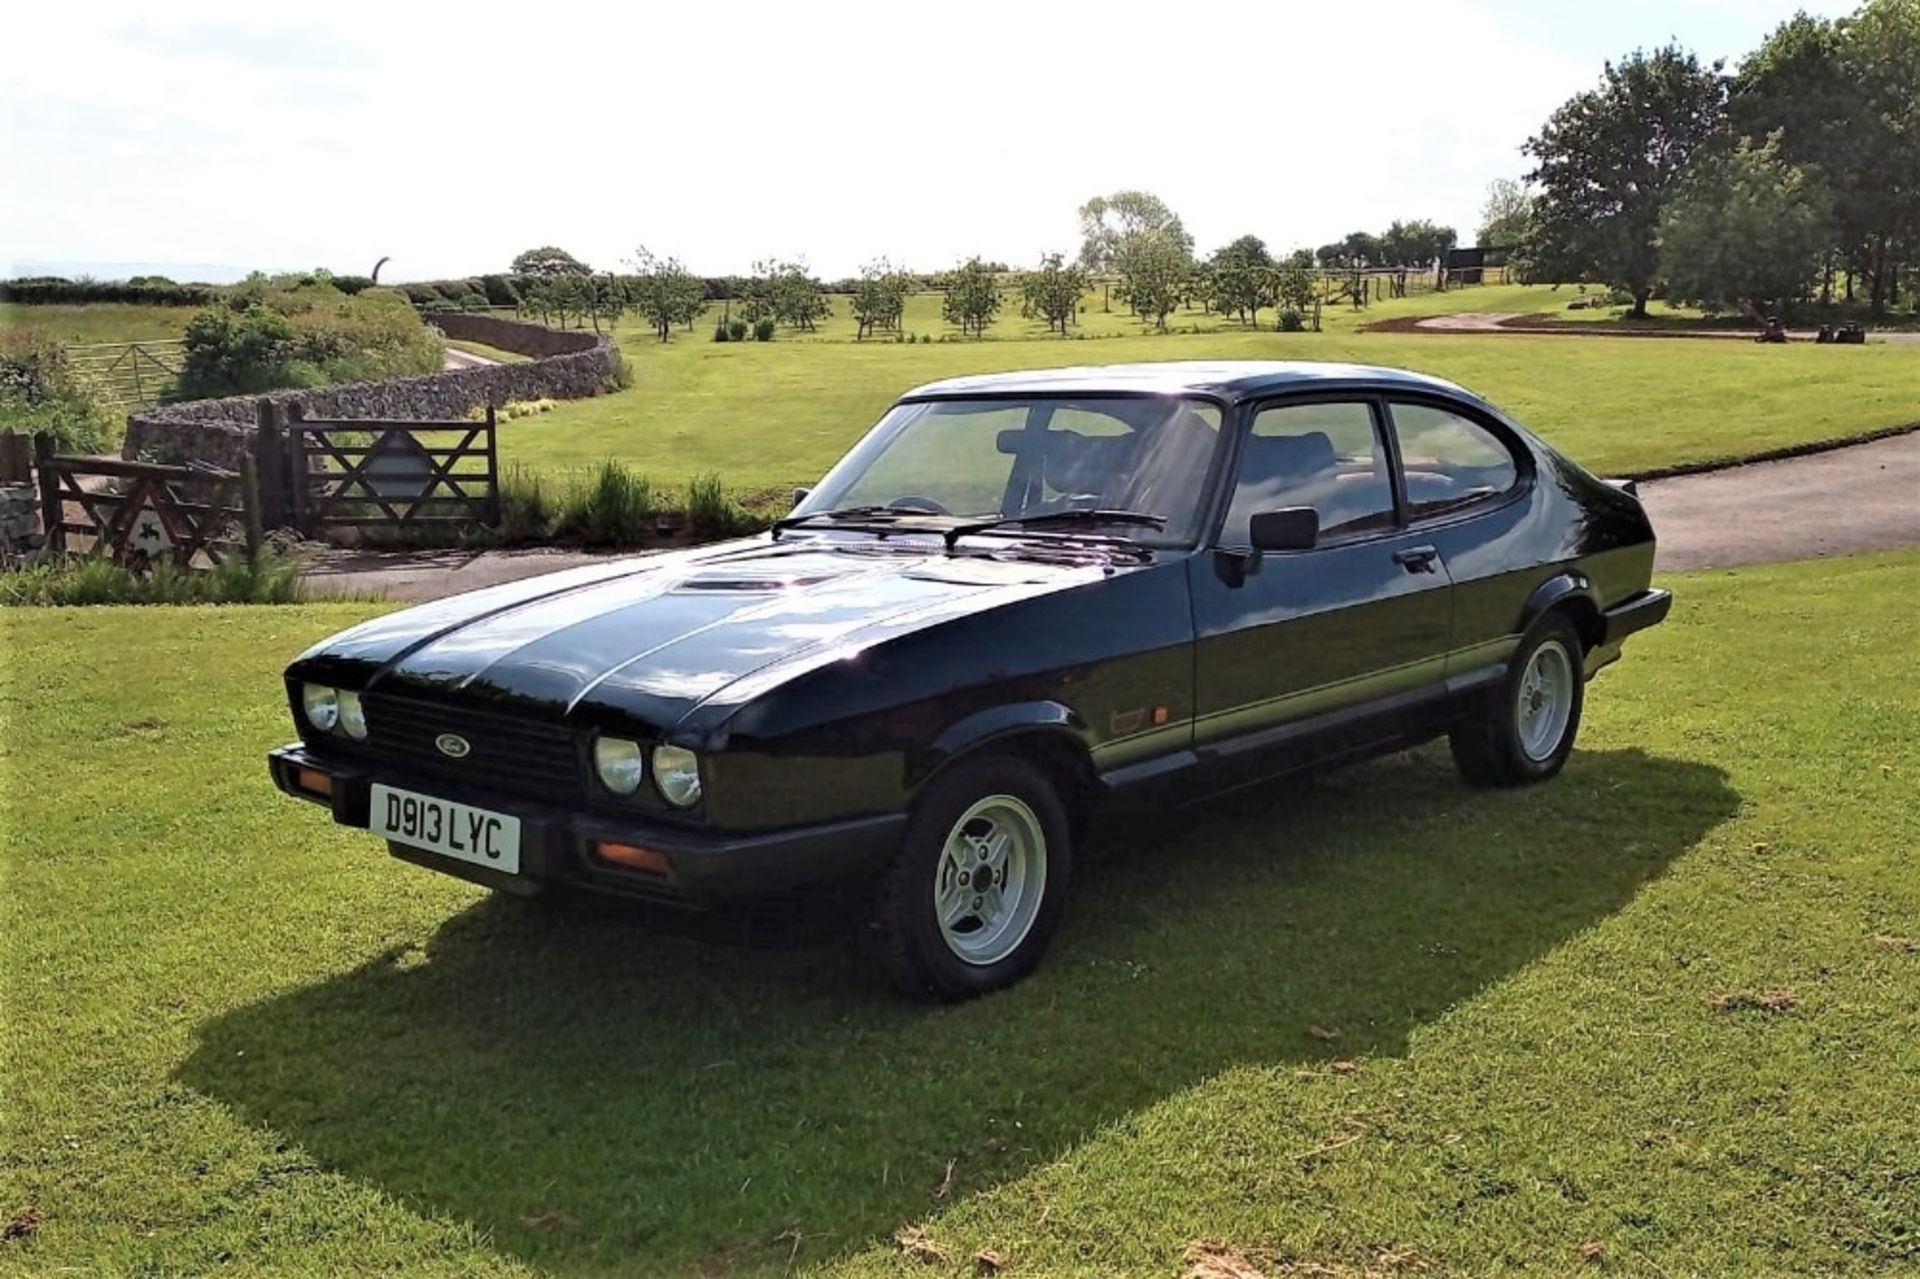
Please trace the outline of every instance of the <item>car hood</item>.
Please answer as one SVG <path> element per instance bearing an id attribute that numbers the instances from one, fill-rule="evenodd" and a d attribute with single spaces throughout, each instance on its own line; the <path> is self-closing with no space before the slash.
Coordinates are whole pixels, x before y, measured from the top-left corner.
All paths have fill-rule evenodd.
<path id="1" fill-rule="evenodd" d="M 293 674 L 323 678 L 332 667 L 347 681 L 373 691 L 513 704 L 533 714 L 605 721 L 611 715 L 665 729 L 748 674 L 763 688 L 783 663 L 801 669 L 852 656 L 890 636 L 1126 571 L 1103 555 L 1072 553 L 1048 560 L 943 554 L 938 542 L 807 537 L 735 543 L 688 552 L 617 560 L 458 596 L 371 620 L 318 645 L 296 662 Z"/>

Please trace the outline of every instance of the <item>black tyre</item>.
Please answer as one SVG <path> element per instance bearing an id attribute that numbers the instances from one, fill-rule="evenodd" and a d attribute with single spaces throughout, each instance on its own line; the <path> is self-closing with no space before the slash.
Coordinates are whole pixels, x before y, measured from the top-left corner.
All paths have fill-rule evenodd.
<path id="1" fill-rule="evenodd" d="M 995 756 L 962 763 L 936 779 L 917 803 L 899 852 L 876 886 L 864 932 L 869 951 L 898 989 L 918 999 L 959 1000 L 1009 985 L 1034 968 L 1055 930 L 1065 899 L 1072 859 L 1070 821 L 1056 789 L 1042 771 L 1015 756 Z"/>
<path id="2" fill-rule="evenodd" d="M 1551 613 L 1529 632 L 1514 655 L 1504 684 L 1483 699 L 1476 714 L 1450 731 L 1452 753 L 1461 776 L 1470 784 L 1486 786 L 1515 786 L 1543 780 L 1559 772 L 1572 750 L 1582 716 L 1584 697 L 1584 650 L 1574 626 L 1563 616 Z"/>

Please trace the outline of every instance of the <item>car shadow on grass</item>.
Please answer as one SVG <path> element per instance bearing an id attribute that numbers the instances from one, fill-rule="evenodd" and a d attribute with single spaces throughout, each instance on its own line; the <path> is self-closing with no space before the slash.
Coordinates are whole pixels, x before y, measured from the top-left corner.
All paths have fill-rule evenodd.
<path id="1" fill-rule="evenodd" d="M 1226 1068 L 1400 1053 L 1413 1029 L 1603 920 L 1737 809 L 1738 797 L 1715 767 L 1627 750 L 1579 752 L 1557 782 L 1514 792 L 1468 791 L 1455 781 L 1442 751 L 1430 749 L 1209 805 L 1083 868 L 1067 923 L 1039 973 L 1011 991 L 951 1009 L 908 1005 L 882 990 L 836 923 L 842 907 L 825 897 L 777 919 L 729 915 L 664 930 L 609 912 L 552 913 L 509 899 L 486 899 L 448 919 L 422 947 L 401 947 L 349 973 L 205 1023 L 183 1080 L 300 1145 L 325 1165 L 427 1211 L 474 1223 L 502 1249 L 557 1273 L 783 1268 L 799 1239 L 807 1262 L 843 1254 L 934 1208 L 1019 1175 L 1112 1123 Z"/>

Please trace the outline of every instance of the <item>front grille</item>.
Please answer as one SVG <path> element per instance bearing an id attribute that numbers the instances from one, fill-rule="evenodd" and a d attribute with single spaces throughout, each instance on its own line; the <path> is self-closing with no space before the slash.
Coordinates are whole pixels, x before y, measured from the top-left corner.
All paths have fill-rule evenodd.
<path id="1" fill-rule="evenodd" d="M 579 737 L 569 728 L 516 715 L 373 691 L 364 696 L 369 733 L 362 750 L 370 756 L 404 765 L 408 770 L 486 789 L 554 802 L 578 801 L 583 795 L 584 764 Z M 449 758 L 436 745 L 441 735 L 452 733 L 466 740 L 470 753 L 459 759 Z"/>

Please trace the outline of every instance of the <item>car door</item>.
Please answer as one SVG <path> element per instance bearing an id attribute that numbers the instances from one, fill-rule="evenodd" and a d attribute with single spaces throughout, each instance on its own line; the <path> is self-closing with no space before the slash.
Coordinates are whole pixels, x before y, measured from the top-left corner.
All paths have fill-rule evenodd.
<path id="1" fill-rule="evenodd" d="M 1351 726 L 1442 680 L 1451 631 L 1450 582 L 1439 551 L 1404 526 L 1402 498 L 1383 405 L 1369 395 L 1286 400 L 1253 407 L 1244 420 L 1232 495 L 1212 552 L 1192 559 L 1189 576 L 1196 631 L 1196 747 L 1218 761 L 1239 758 L 1245 771 L 1266 772 L 1272 748 L 1294 751 L 1324 728 Z M 1311 549 L 1284 552 L 1252 550 L 1249 523 L 1254 512 L 1309 505 L 1320 514 L 1320 538 Z"/>

